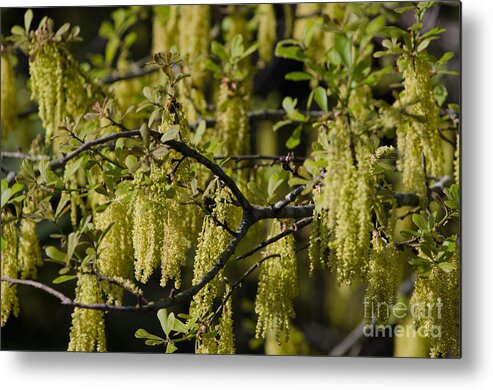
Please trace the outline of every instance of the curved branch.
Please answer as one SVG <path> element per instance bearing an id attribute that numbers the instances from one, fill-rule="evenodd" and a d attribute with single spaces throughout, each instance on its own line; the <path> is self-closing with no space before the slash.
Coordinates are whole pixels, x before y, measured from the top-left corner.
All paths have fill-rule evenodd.
<path id="1" fill-rule="evenodd" d="M 1 277 L 1 281 L 10 284 L 30 286 L 41 290 L 59 299 L 62 305 L 88 309 L 92 310 L 109 311 L 132 312 L 138 312 L 147 311 L 153 309 L 149 306 L 120 306 L 104 304 L 84 304 L 75 301 L 58 291 L 40 282 L 29 280 L 24 280 L 5 277 Z"/>
<path id="2" fill-rule="evenodd" d="M 241 260 L 247 258 L 271 244 L 281 239 L 286 236 L 299 230 L 311 223 L 313 219 L 312 217 L 308 217 L 300 220 L 295 223 L 289 228 L 288 228 L 279 234 L 269 239 L 263 241 L 258 245 L 247 252 L 240 256 L 235 259 L 236 261 Z"/>

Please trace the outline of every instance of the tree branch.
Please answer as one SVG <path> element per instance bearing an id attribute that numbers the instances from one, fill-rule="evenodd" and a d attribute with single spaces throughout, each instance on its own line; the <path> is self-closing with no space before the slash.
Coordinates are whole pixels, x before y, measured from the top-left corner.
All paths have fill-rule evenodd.
<path id="1" fill-rule="evenodd" d="M 258 245 L 235 259 L 237 261 L 247 258 L 271 244 L 279 240 L 288 235 L 301 229 L 311 223 L 313 219 L 312 217 L 307 217 L 300 220 L 295 223 L 289 228 L 288 228 L 279 234 L 269 239 L 263 241 Z"/>
<path id="2" fill-rule="evenodd" d="M 94 310 L 129 312 L 138 312 L 152 310 L 152 306 L 120 306 L 104 304 L 84 304 L 75 301 L 58 291 L 42 283 L 31 280 L 24 280 L 5 277 L 1 277 L 1 281 L 13 285 L 24 285 L 33 287 L 41 290 L 59 299 L 62 305 L 82 308 Z"/>

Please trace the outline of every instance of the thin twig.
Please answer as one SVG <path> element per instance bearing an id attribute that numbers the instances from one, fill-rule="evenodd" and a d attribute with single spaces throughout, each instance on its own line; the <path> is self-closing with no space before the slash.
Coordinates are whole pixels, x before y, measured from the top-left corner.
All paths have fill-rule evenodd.
<path id="1" fill-rule="evenodd" d="M 1 281 L 13 285 L 24 285 L 33 287 L 41 290 L 59 299 L 62 305 L 82 308 L 94 310 L 110 311 L 133 312 L 146 311 L 152 309 L 152 307 L 146 306 L 122 306 L 103 304 L 104 303 L 96 304 L 84 304 L 73 300 L 59 291 L 39 282 L 31 280 L 24 280 L 5 277 L 1 277 Z"/>
<path id="2" fill-rule="evenodd" d="M 289 228 L 285 229 L 284 231 L 277 235 L 261 242 L 260 244 L 235 259 L 237 261 L 242 260 L 247 258 L 271 244 L 278 241 L 286 236 L 299 230 L 311 223 L 313 219 L 312 217 L 307 217 L 300 220 L 295 223 Z"/>

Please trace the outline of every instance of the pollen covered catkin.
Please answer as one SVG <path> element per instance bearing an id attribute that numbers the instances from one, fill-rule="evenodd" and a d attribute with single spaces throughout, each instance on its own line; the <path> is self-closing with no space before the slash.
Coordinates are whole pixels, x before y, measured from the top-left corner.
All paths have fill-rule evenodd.
<path id="1" fill-rule="evenodd" d="M 456 254 L 450 261 L 454 268 L 449 273 L 436 266 L 433 267 L 428 277 L 418 276 L 415 285 L 414 291 L 410 302 L 412 310 L 414 326 L 430 339 L 431 346 L 430 353 L 431 357 L 460 357 L 460 294 L 458 262 L 458 257 Z"/>
<path id="2" fill-rule="evenodd" d="M 397 303 L 399 283 L 399 264 L 397 254 L 395 249 L 393 243 L 385 243 L 378 231 L 373 231 L 372 243 L 367 280 L 368 285 L 365 296 L 365 312 L 366 320 L 371 324 L 373 320 L 378 325 L 385 325 L 389 323 L 392 307 Z"/>
<path id="3" fill-rule="evenodd" d="M 398 167 L 403 173 L 402 181 L 406 191 L 415 192 L 422 197 L 426 196 L 425 167 L 427 176 L 443 177 L 445 161 L 439 131 L 439 109 L 434 98 L 430 62 L 421 55 L 411 58 L 404 57 L 398 62 L 404 79 L 403 104 L 411 104 L 408 113 L 416 117 L 410 117 L 397 128 L 397 145 L 399 152 Z"/>
<path id="4" fill-rule="evenodd" d="M 248 154 L 250 149 L 250 142 L 248 116 L 249 99 L 242 82 L 224 78 L 221 83 L 218 98 L 218 111 L 215 132 L 217 136 L 222 142 L 222 152 L 228 155 L 237 155 Z"/>
<path id="5" fill-rule="evenodd" d="M 16 97 L 16 91 L 14 67 L 13 67 L 11 55 L 7 51 L 2 51 L 1 58 L 1 116 L 2 138 L 3 140 L 10 131 L 14 130 L 17 122 Z"/>
<path id="6" fill-rule="evenodd" d="M 257 9 L 258 27 L 258 39 L 259 45 L 258 49 L 261 66 L 264 66 L 272 60 L 273 48 L 276 42 L 277 36 L 276 28 L 277 29 L 275 10 L 273 4 L 260 4 Z"/>
<path id="7" fill-rule="evenodd" d="M 326 153 L 323 158 L 327 161 L 327 170 L 319 193 L 314 194 L 316 206 L 317 229 L 313 229 L 310 252 L 312 268 L 317 261 L 314 256 L 318 255 L 322 264 L 327 266 L 336 273 L 338 282 L 350 284 L 356 276 L 364 276 L 367 270 L 369 254 L 372 224 L 372 210 L 371 205 L 374 198 L 375 186 L 374 179 L 371 174 L 369 162 L 372 156 L 365 138 L 361 137 L 357 138 L 350 133 L 350 128 L 343 115 L 339 115 L 332 121 L 328 121 L 320 127 L 320 138 Z M 363 114 L 356 111 L 353 126 L 358 125 L 358 118 Z"/>
<path id="8" fill-rule="evenodd" d="M 121 199 L 115 199 L 102 213 L 96 214 L 95 221 L 96 228 L 105 231 L 109 226 L 109 230 L 101 241 L 98 250 L 98 257 L 97 264 L 99 272 L 103 275 L 109 278 L 120 278 L 127 279 L 133 276 L 133 257 L 132 234 L 131 216 L 128 211 L 129 205 Z M 103 286 L 108 296 L 108 303 L 121 304 L 123 291 L 121 287 L 109 283 Z"/>
<path id="9" fill-rule="evenodd" d="M 18 246 L 18 241 L 17 230 L 11 212 L 2 212 L 1 237 L 1 252 L 2 256 L 1 263 L 1 275 L 4 277 L 13 278 L 17 278 L 18 274 L 17 252 Z M 1 281 L 1 326 L 4 327 L 11 313 L 12 314 L 17 317 L 19 313 L 19 304 L 16 292 L 17 290 L 16 285 L 9 285 L 9 283 Z"/>
<path id="10" fill-rule="evenodd" d="M 153 9 L 152 38 L 152 53 L 155 54 L 159 52 L 164 52 L 177 46 L 177 42 L 179 35 L 178 22 L 179 24 L 179 12 L 180 6 L 154 6 Z"/>
<path id="11" fill-rule="evenodd" d="M 38 239 L 35 232 L 36 222 L 30 219 L 24 218 L 21 223 L 19 234 L 18 263 L 19 261 L 20 277 L 23 279 L 28 279 L 30 278 L 35 279 L 37 274 L 37 268 L 43 264 L 41 250 Z"/>
<path id="12" fill-rule="evenodd" d="M 45 141 L 47 145 L 52 145 L 56 154 L 61 154 L 63 145 L 70 137 L 59 128 L 65 117 L 74 118 L 85 113 L 95 95 L 95 88 L 82 73 L 79 65 L 64 43 L 59 42 L 49 39 L 50 33 L 47 29 L 41 29 L 35 32 L 36 40 L 31 45 L 29 53 L 29 68 L 31 79 L 32 99 L 38 101 L 40 118 L 46 131 Z"/>
<path id="13" fill-rule="evenodd" d="M 290 320 L 295 316 L 293 305 L 293 300 L 297 295 L 298 291 L 297 282 L 297 263 L 295 249 L 294 239 L 292 235 L 288 235 L 270 245 L 263 254 L 265 256 L 273 256 L 261 263 L 259 282 L 255 305 L 255 312 L 258 316 L 256 328 L 256 338 L 260 337 L 265 338 L 268 330 L 273 330 L 276 335 L 276 339 L 279 345 L 289 339 Z M 282 229 L 281 222 L 275 221 L 272 229 L 271 238 L 280 233 Z"/>
<path id="14" fill-rule="evenodd" d="M 72 323 L 70 333 L 70 341 L 68 347 L 68 351 L 85 352 L 91 352 L 95 351 L 102 352 L 106 352 L 106 344 L 104 318 L 104 311 L 76 307 L 72 314 Z M 104 303 L 103 294 L 101 287 L 95 275 L 84 273 L 79 273 L 78 276 L 75 301 L 82 304 L 99 304 Z"/>
<path id="15" fill-rule="evenodd" d="M 232 308 L 232 298 L 230 297 L 225 304 L 223 308 L 221 317 L 219 321 L 218 334 L 219 335 L 217 353 L 220 354 L 235 354 L 235 345 L 233 329 Z"/>
<path id="16" fill-rule="evenodd" d="M 231 204 L 231 199 L 229 191 L 225 188 L 215 188 L 214 207 L 210 215 L 206 215 L 202 227 L 198 240 L 198 245 L 194 261 L 194 269 L 193 284 L 198 283 L 205 274 L 211 269 L 225 249 L 231 239 L 230 233 L 215 221 L 219 221 L 221 224 L 225 224 L 231 229 L 235 229 L 239 219 L 239 209 Z M 210 282 L 195 295 L 192 303 L 193 309 L 197 311 L 202 316 L 208 313 L 212 308 L 214 300 L 218 295 L 222 286 L 222 269 Z M 220 187 L 219 182 L 216 186 Z"/>

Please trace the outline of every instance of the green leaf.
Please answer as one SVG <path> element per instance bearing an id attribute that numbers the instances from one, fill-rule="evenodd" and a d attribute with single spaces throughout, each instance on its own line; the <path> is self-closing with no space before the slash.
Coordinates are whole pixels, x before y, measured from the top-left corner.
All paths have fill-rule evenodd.
<path id="1" fill-rule="evenodd" d="M 66 254 L 62 252 L 57 248 L 53 246 L 47 246 L 45 249 L 46 255 L 50 258 L 57 261 L 64 262 L 66 257 Z"/>
<path id="2" fill-rule="evenodd" d="M 404 230 L 400 231 L 400 234 L 403 238 L 408 239 L 415 237 L 420 237 L 421 235 L 417 232 L 410 230 Z"/>
<path id="3" fill-rule="evenodd" d="M 454 270 L 455 268 L 453 264 L 448 262 L 442 262 L 438 265 L 444 272 L 448 273 Z"/>
<path id="4" fill-rule="evenodd" d="M 55 211 L 55 216 L 58 218 L 68 202 L 69 202 L 71 197 L 69 193 L 63 192 L 61 195 L 60 200 L 57 206 L 56 213 Z"/>
<path id="5" fill-rule="evenodd" d="M 116 36 L 112 36 L 112 37 L 108 42 L 106 46 L 105 53 L 105 62 L 107 66 L 111 65 L 116 55 L 118 49 L 120 45 L 120 39 Z"/>
<path id="6" fill-rule="evenodd" d="M 80 159 L 74 161 L 70 164 L 67 164 L 65 169 L 63 181 L 66 183 L 73 178 L 73 177 L 80 168 L 84 165 L 87 160 L 84 158 L 78 158 Z"/>
<path id="7" fill-rule="evenodd" d="M 288 96 L 287 96 L 283 99 L 282 104 L 282 106 L 288 115 L 292 115 L 294 113 L 297 102 L 297 99 L 294 99 Z"/>
<path id="8" fill-rule="evenodd" d="M 170 342 L 170 343 L 167 344 L 166 351 L 167 355 L 169 352 L 170 354 L 176 351 L 177 349 L 178 348 L 174 345 L 175 344 Z"/>
<path id="9" fill-rule="evenodd" d="M 221 59 L 222 61 L 227 62 L 228 60 L 228 55 L 223 45 L 216 41 L 213 41 L 211 45 L 211 50 L 212 54 L 213 54 Z"/>
<path id="10" fill-rule="evenodd" d="M 180 129 L 179 125 L 172 125 L 164 132 L 161 138 L 161 142 L 165 143 L 171 140 L 173 140 L 177 139 L 180 131 Z"/>
<path id="11" fill-rule="evenodd" d="M 285 78 L 286 80 L 299 81 L 307 81 L 312 79 L 314 77 L 309 74 L 305 72 L 299 71 L 295 71 L 287 74 L 286 74 Z"/>
<path id="12" fill-rule="evenodd" d="M 166 323 L 166 330 L 165 332 L 166 336 L 169 336 L 169 332 L 170 333 L 175 330 L 175 316 L 173 312 L 171 312 L 168 317 Z"/>
<path id="13" fill-rule="evenodd" d="M 199 145 L 206 130 L 206 124 L 205 120 L 201 120 L 196 128 L 193 139 L 192 143 L 193 145 L 197 146 Z"/>
<path id="14" fill-rule="evenodd" d="M 5 189 L 7 190 L 2 191 L 1 198 L 1 207 L 3 208 L 8 202 L 11 197 L 11 189 L 9 188 Z"/>
<path id="15" fill-rule="evenodd" d="M 352 45 L 351 41 L 348 37 L 343 34 L 339 33 L 334 33 L 334 47 L 336 51 L 340 56 L 344 64 L 347 68 L 351 68 L 353 59 L 352 58 Z"/>
<path id="16" fill-rule="evenodd" d="M 275 132 L 279 129 L 283 127 L 292 123 L 292 120 L 282 120 L 280 121 L 279 121 L 273 125 L 272 130 Z"/>
<path id="17" fill-rule="evenodd" d="M 75 275 L 63 275 L 56 278 L 51 282 L 54 284 L 60 284 L 77 278 L 77 276 Z"/>
<path id="18" fill-rule="evenodd" d="M 448 93 L 447 89 L 444 84 L 439 84 L 433 88 L 433 94 L 435 99 L 440 107 L 443 105 L 448 95 Z"/>
<path id="19" fill-rule="evenodd" d="M 252 182 L 248 182 L 247 187 L 250 192 L 254 195 L 261 199 L 263 199 L 265 196 L 258 186 L 255 182 L 251 181 Z"/>
<path id="20" fill-rule="evenodd" d="M 323 88 L 319 86 L 315 89 L 314 94 L 314 99 L 319 106 L 324 112 L 328 112 L 328 104 L 327 91 Z"/>
<path id="21" fill-rule="evenodd" d="M 366 27 L 366 32 L 369 34 L 374 34 L 380 31 L 385 25 L 385 15 L 381 15 L 370 21 Z"/>
<path id="22" fill-rule="evenodd" d="M 401 14 L 407 13 L 407 12 L 415 10 L 415 6 L 413 4 L 412 6 L 408 6 L 400 7 L 394 9 L 394 12 Z"/>
<path id="23" fill-rule="evenodd" d="M 68 23 L 64 23 L 57 31 L 55 35 L 56 37 L 60 37 L 64 35 L 70 28 L 70 24 Z"/>
<path id="24" fill-rule="evenodd" d="M 289 139 L 287 140 L 285 146 L 289 149 L 293 149 L 299 145 L 301 140 L 302 125 L 299 125 L 293 132 Z"/>
<path id="25" fill-rule="evenodd" d="M 188 329 L 186 325 L 181 321 L 177 318 L 175 318 L 174 321 L 174 330 L 177 332 L 186 334 L 188 331 Z"/>
<path id="26" fill-rule="evenodd" d="M 160 337 L 153 334 L 151 334 L 145 330 L 141 328 L 137 330 L 134 335 L 137 338 L 142 339 L 144 338 L 152 340 L 160 340 L 164 342 L 164 341 L 165 340 Z"/>
<path id="27" fill-rule="evenodd" d="M 165 340 L 159 340 L 151 339 L 147 339 L 145 342 L 146 345 L 150 346 L 154 346 L 161 345 L 165 343 Z"/>
<path id="28" fill-rule="evenodd" d="M 20 26 L 16 25 L 12 27 L 11 32 L 14 35 L 25 35 L 25 30 Z"/>
<path id="29" fill-rule="evenodd" d="M 33 17 L 33 11 L 30 9 L 28 9 L 25 14 L 24 17 L 24 24 L 25 32 L 27 33 L 29 32 Z"/>
<path id="30" fill-rule="evenodd" d="M 279 186 L 283 183 L 283 179 L 280 179 L 278 174 L 274 174 L 270 176 L 268 184 L 268 194 L 269 198 L 272 198 Z"/>
<path id="31" fill-rule="evenodd" d="M 164 333 L 167 335 L 168 335 L 169 331 L 167 327 L 167 319 L 168 317 L 167 310 L 163 308 L 163 309 L 158 310 L 157 315 L 159 321 Z"/>
<path id="32" fill-rule="evenodd" d="M 276 45 L 275 54 L 278 57 L 290 59 L 303 62 L 304 60 L 308 58 L 299 46 L 293 46 L 292 47 L 293 41 L 292 40 L 284 40 L 286 41 L 281 41 Z M 289 44 L 290 46 L 283 46 Z"/>
<path id="33" fill-rule="evenodd" d="M 412 219 L 415 225 L 420 229 L 424 231 L 427 231 L 428 225 L 426 220 L 422 215 L 418 214 L 413 214 L 412 217 Z"/>

